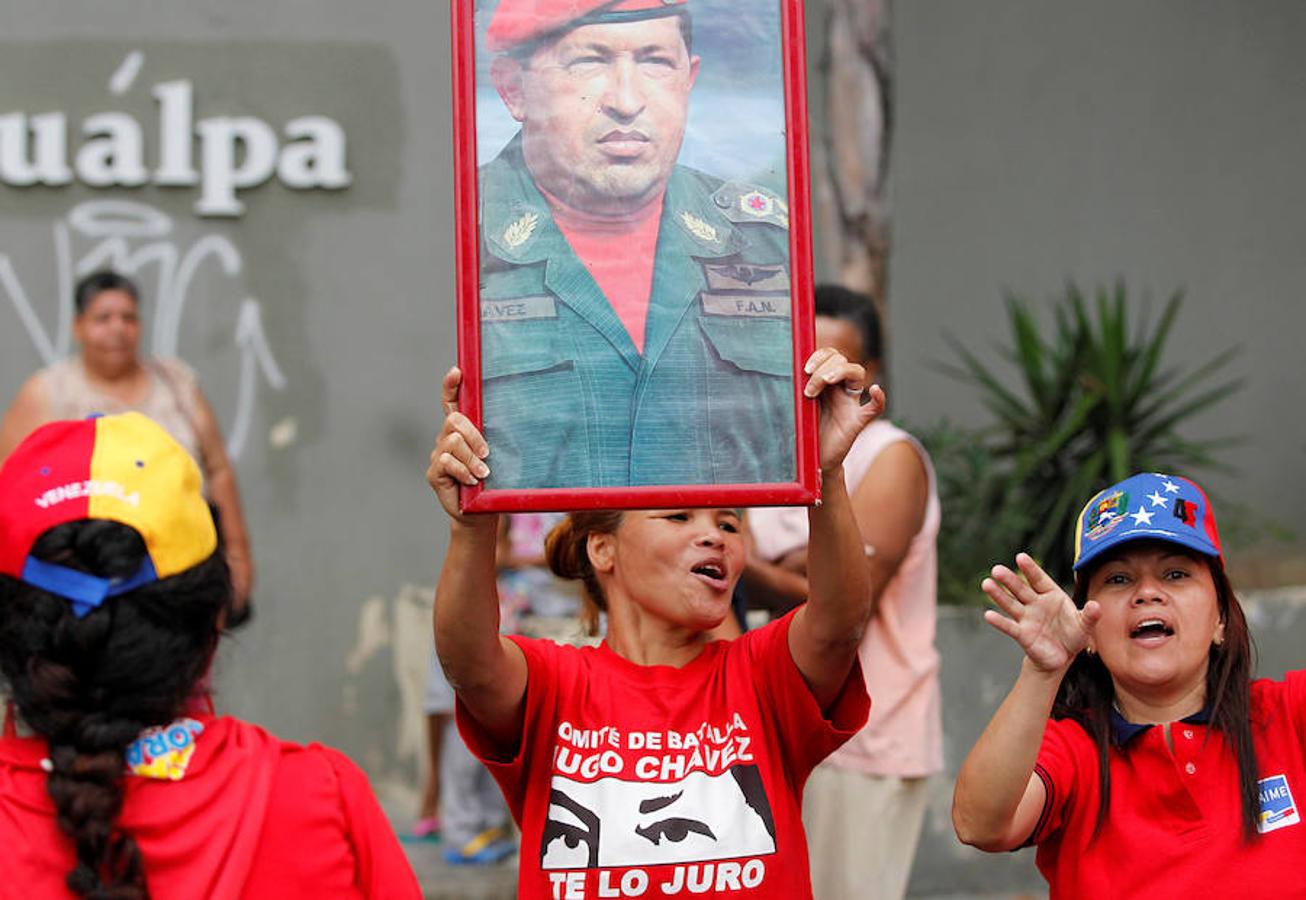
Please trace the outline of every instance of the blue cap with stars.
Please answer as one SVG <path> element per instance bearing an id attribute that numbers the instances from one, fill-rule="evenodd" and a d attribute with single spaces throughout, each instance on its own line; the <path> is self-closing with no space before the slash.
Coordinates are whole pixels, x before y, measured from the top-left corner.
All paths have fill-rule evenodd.
<path id="1" fill-rule="evenodd" d="M 1076 522 L 1074 569 L 1077 571 L 1109 549 L 1129 541 L 1152 539 L 1176 543 L 1204 555 L 1221 558 L 1221 549 L 1215 518 L 1208 499 L 1201 487 L 1187 478 L 1157 473 L 1139 473 L 1099 492 L 1083 508 Z"/>

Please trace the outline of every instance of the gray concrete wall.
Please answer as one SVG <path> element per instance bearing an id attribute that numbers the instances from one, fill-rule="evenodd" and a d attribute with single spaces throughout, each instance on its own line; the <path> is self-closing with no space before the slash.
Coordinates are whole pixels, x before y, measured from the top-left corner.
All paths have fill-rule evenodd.
<path id="1" fill-rule="evenodd" d="M 425 669 L 430 621 L 405 585 L 432 582 L 448 531 L 422 476 L 438 416 L 438 377 L 454 359 L 448 6 L 414 0 L 356 3 L 50 3 L 16 0 L 0 8 L 0 113 L 65 114 L 72 166 L 84 141 L 81 124 L 100 111 L 117 111 L 138 122 L 150 171 L 160 158 L 158 84 L 190 80 L 194 122 L 246 116 L 266 123 L 284 149 L 286 123 L 307 115 L 331 118 L 344 130 L 351 183 L 344 189 L 293 189 L 278 175 L 235 193 L 246 208 L 241 216 L 197 216 L 201 186 L 93 188 L 84 184 L 0 188 L 0 404 L 50 355 L 67 349 L 66 289 L 77 269 L 110 259 L 137 269 L 145 292 L 146 345 L 174 350 L 197 369 L 235 452 L 259 572 L 254 625 L 228 643 L 218 665 L 219 704 L 293 739 L 320 739 L 340 746 L 377 774 L 412 781 L 422 740 L 401 717 L 400 669 Z M 194 164 L 204 163 L 197 137 Z"/>
<path id="2" fill-rule="evenodd" d="M 1237 343 L 1243 352 L 1229 372 L 1247 379 L 1239 397 L 1194 424 L 1191 436 L 1242 435 L 1249 439 L 1228 456 L 1240 471 L 1208 479 L 1221 495 L 1292 526 L 1306 497 L 1306 420 L 1291 404 L 1306 376 L 1299 340 L 1306 326 L 1306 256 L 1299 247 L 1306 222 L 1306 55 L 1306 6 L 1289 0 L 1230 3 L 1195 0 L 1076 2 L 1072 0 L 910 0 L 894 4 L 895 118 L 891 171 L 893 249 L 889 268 L 892 367 L 898 413 L 922 424 L 946 416 L 971 425 L 986 421 L 973 392 L 938 373 L 933 364 L 948 358 L 945 330 L 965 339 L 984 357 L 1007 339 L 1001 295 L 1009 289 L 1040 300 L 1058 292 L 1067 278 L 1089 287 L 1123 277 L 1135 293 L 1151 293 L 1153 315 L 1170 292 L 1182 287 L 1189 298 L 1170 341 L 1172 362 L 1198 363 Z"/>

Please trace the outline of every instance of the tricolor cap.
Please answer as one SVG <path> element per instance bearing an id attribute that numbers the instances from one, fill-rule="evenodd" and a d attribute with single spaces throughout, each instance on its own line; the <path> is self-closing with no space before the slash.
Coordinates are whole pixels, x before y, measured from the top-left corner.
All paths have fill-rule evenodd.
<path id="1" fill-rule="evenodd" d="M 1205 492 L 1191 479 L 1157 473 L 1139 473 L 1094 495 L 1081 512 L 1076 523 L 1074 569 L 1077 571 L 1109 549 L 1129 541 L 1152 539 L 1175 543 L 1207 556 L 1221 558 L 1221 547 L 1214 515 Z"/>
<path id="2" fill-rule="evenodd" d="M 548 35 L 588 24 L 643 20 L 681 13 L 689 0 L 577 0 L 501 0 L 488 25 L 486 36 L 488 48 L 495 53 L 505 52 L 525 47 Z"/>
<path id="3" fill-rule="evenodd" d="M 109 598 L 192 568 L 212 555 L 218 546 L 214 520 L 201 491 L 202 479 L 195 461 L 163 428 L 142 414 L 134 413 L 49 423 L 33 432 L 11 455 L 0 470 L 0 572 L 72 601 L 74 613 L 81 618 Z M 112 520 L 134 528 L 143 538 L 147 553 L 137 573 L 121 578 L 107 579 L 34 558 L 30 551 L 42 534 L 57 525 L 85 519 Z"/>

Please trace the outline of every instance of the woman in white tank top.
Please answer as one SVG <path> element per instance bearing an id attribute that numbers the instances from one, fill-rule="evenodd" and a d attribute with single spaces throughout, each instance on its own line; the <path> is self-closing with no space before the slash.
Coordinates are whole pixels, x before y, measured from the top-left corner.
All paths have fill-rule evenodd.
<path id="1" fill-rule="evenodd" d="M 0 425 L 0 464 L 32 430 L 49 421 L 139 411 L 157 422 L 196 459 L 204 475 L 206 496 L 217 507 L 234 589 L 233 623 L 244 620 L 253 579 L 253 567 L 236 478 L 217 421 L 190 368 L 177 359 L 142 359 L 139 354 L 139 290 L 129 278 L 106 270 L 84 277 L 76 286 L 73 331 L 81 352 L 36 373 L 21 387 Z"/>

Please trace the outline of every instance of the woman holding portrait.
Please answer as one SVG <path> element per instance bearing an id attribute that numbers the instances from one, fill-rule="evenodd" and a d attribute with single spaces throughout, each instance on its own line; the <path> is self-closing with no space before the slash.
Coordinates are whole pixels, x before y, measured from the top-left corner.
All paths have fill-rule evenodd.
<path id="1" fill-rule="evenodd" d="M 820 399 L 823 502 L 810 510 L 812 573 L 809 601 L 789 615 L 734 641 L 712 641 L 710 632 L 725 619 L 745 559 L 738 509 L 683 509 L 574 513 L 551 532 L 546 553 L 554 573 L 582 581 L 586 602 L 607 612 L 608 635 L 598 648 L 577 648 L 498 633 L 494 577 L 496 516 L 461 513 L 457 490 L 485 479 L 494 460 L 492 449 L 457 407 L 460 372 L 452 369 L 442 385 L 446 417 L 427 476 L 451 520 L 452 536 L 437 590 L 435 641 L 458 700 L 457 720 L 468 745 L 492 770 L 523 833 L 518 896 L 533 898 L 604 889 L 657 890 L 664 896 L 751 888 L 754 898 L 812 896 L 800 812 L 802 787 L 811 769 L 864 723 L 869 705 L 855 654 L 872 605 L 862 546 L 843 479 L 842 461 L 856 436 L 884 407 L 880 388 L 865 389 L 865 371 L 828 348 L 807 360 L 805 396 Z"/>

